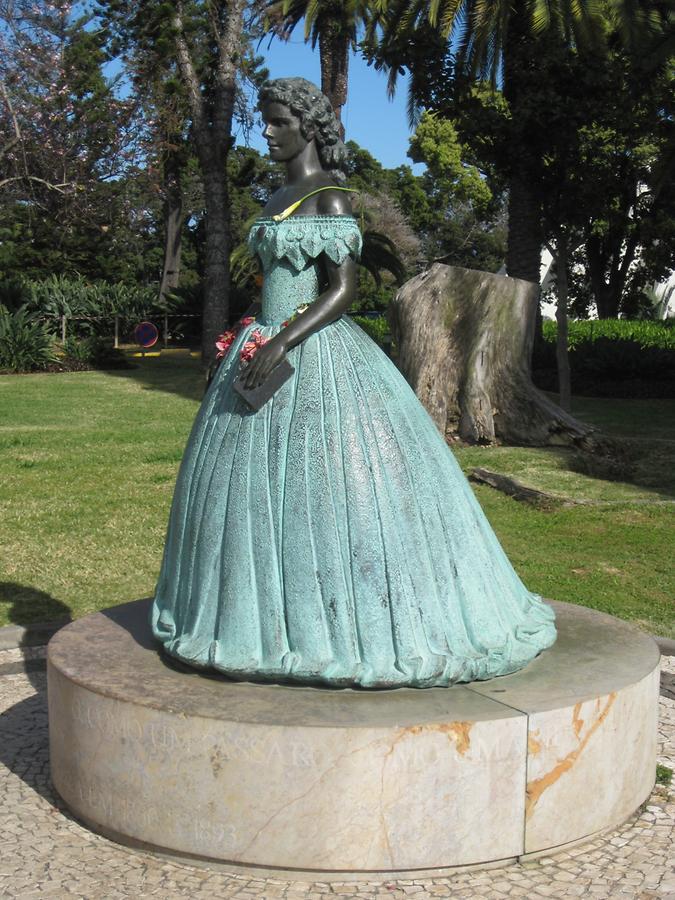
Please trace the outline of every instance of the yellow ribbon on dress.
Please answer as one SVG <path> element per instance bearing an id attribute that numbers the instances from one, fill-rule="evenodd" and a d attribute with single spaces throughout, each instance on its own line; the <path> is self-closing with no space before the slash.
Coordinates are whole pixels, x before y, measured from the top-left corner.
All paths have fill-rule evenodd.
<path id="1" fill-rule="evenodd" d="M 307 194 L 289 206 L 280 213 L 272 216 L 271 218 L 275 221 L 280 222 L 292 215 L 306 199 L 320 192 L 327 190 L 337 190 L 355 193 L 360 193 L 356 190 L 337 186 L 323 186 Z M 361 218 L 363 227 L 363 205 Z"/>

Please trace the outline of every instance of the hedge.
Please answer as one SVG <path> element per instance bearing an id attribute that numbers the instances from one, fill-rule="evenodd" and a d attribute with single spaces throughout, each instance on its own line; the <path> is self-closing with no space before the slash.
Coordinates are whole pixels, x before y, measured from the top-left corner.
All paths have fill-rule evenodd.
<path id="1" fill-rule="evenodd" d="M 603 320 L 571 320 L 568 324 L 568 347 L 572 349 L 585 342 L 594 342 L 600 339 L 607 339 L 613 341 L 633 341 L 642 348 L 651 347 L 662 349 L 675 350 L 675 319 L 658 321 L 640 320 L 636 321 L 615 319 Z M 548 342 L 555 343 L 557 334 L 557 325 L 555 321 L 546 320 L 543 324 L 543 337 Z"/>

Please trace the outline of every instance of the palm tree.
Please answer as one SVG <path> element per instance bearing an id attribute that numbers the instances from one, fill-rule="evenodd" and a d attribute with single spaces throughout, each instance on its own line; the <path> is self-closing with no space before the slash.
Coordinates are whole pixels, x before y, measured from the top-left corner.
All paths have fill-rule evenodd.
<path id="1" fill-rule="evenodd" d="M 546 52 L 547 42 L 553 40 L 576 44 L 601 40 L 605 27 L 595 0 L 383 0 L 387 9 L 368 27 L 366 43 L 377 66 L 390 71 L 390 91 L 394 90 L 397 76 L 405 67 L 411 69 L 414 88 L 416 66 L 427 80 L 434 65 L 429 56 L 442 45 L 442 55 L 447 56 L 449 40 L 454 56 L 451 77 L 472 81 L 490 79 L 494 86 L 499 80 L 510 111 L 509 136 L 504 147 L 509 169 L 507 271 L 509 275 L 538 283 L 542 240 L 541 198 L 537 181 L 538 156 L 536 135 L 526 132 L 532 116 L 528 106 L 540 80 L 538 63 Z M 630 0 L 614 0 L 614 8 L 605 7 L 605 17 L 612 16 L 620 22 L 624 35 L 635 35 L 636 29 L 650 27 L 643 9 L 633 5 Z"/>
<path id="2" fill-rule="evenodd" d="M 295 28 L 304 18 L 304 37 L 306 42 L 311 42 L 312 49 L 319 45 L 321 76 L 321 90 L 329 99 L 340 124 L 341 111 L 347 100 L 348 82 L 349 53 L 356 49 L 359 29 L 370 21 L 375 4 L 366 0 L 279 0 L 273 0 L 266 6 L 263 23 L 266 32 L 285 40 L 289 39 Z M 341 123 L 341 132 L 344 137 L 344 128 Z"/>

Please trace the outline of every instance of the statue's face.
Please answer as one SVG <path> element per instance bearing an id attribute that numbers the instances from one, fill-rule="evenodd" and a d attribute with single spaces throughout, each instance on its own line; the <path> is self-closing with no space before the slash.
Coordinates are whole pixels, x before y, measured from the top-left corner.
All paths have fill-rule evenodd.
<path id="1" fill-rule="evenodd" d="M 302 135 L 300 119 L 292 113 L 288 107 L 278 102 L 266 102 L 261 109 L 262 117 L 265 124 L 263 135 L 268 144 L 270 158 L 275 161 L 286 162 L 294 158 L 304 150 L 308 143 L 307 139 Z"/>

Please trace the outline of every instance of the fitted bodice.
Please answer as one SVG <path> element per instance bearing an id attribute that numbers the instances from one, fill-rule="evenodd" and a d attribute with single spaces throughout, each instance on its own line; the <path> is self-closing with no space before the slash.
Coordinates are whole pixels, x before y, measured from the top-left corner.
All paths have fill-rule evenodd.
<path id="1" fill-rule="evenodd" d="M 320 291 L 320 275 L 319 258 L 323 253 L 339 266 L 349 255 L 358 260 L 363 242 L 356 220 L 350 216 L 309 215 L 290 217 L 279 222 L 271 218 L 259 218 L 250 231 L 248 242 L 250 250 L 261 260 L 263 272 L 262 310 L 261 324 L 279 324 L 289 318 L 298 307 L 316 300 Z"/>

